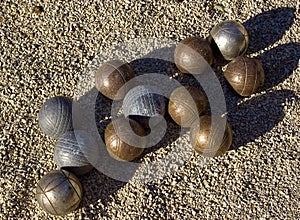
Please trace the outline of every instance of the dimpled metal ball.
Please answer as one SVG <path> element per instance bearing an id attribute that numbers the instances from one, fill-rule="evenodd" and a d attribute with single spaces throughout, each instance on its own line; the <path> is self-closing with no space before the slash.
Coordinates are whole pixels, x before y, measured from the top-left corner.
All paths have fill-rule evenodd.
<path id="1" fill-rule="evenodd" d="M 177 67 L 181 72 L 186 73 L 199 74 L 203 73 L 206 69 L 209 63 L 209 65 L 211 65 L 213 61 L 213 53 L 211 48 L 208 42 L 201 38 L 197 37 L 190 37 L 183 40 L 179 43 L 175 49 L 174 56 L 174 60 Z"/>
<path id="2" fill-rule="evenodd" d="M 38 119 L 40 128 L 45 134 L 51 136 L 49 137 L 57 138 L 64 133 L 69 130 L 72 130 L 72 99 L 71 99 L 67 97 L 60 96 L 55 97 L 51 98 L 44 103 L 39 111 Z"/>
<path id="3" fill-rule="evenodd" d="M 205 95 L 198 89 L 194 87 L 190 86 L 184 87 L 179 87 L 174 90 L 171 94 L 168 109 L 169 114 L 175 122 L 179 125 L 183 127 L 190 127 L 197 118 L 207 112 L 208 106 L 208 101 Z"/>
<path id="4" fill-rule="evenodd" d="M 150 86 L 141 85 L 133 88 L 127 93 L 123 101 L 123 109 L 125 117 L 129 117 L 137 121 L 145 128 L 149 128 L 149 119 L 153 120 L 153 124 L 158 124 L 161 119 L 160 116 L 164 116 L 165 112 L 166 101 L 163 96 L 155 93 L 155 88 Z"/>
<path id="5" fill-rule="evenodd" d="M 232 61 L 228 64 L 226 70 L 224 71 L 224 75 L 226 79 L 234 90 L 240 95 L 243 96 L 249 96 L 254 93 L 258 91 L 261 86 L 263 85 L 265 76 L 264 77 L 264 72 L 263 68 L 261 64 L 258 60 L 251 58 L 246 57 L 244 56 L 240 56 Z"/>
<path id="6" fill-rule="evenodd" d="M 193 124 L 190 130 L 190 138 L 191 144 L 194 148 L 196 152 L 204 156 L 209 157 L 219 156 L 225 153 L 229 148 L 232 143 L 232 131 L 231 127 L 227 121 L 219 116 L 213 116 L 205 115 L 200 117 L 199 122 Z M 213 123 L 212 118 L 215 118 Z"/>
<path id="7" fill-rule="evenodd" d="M 85 154 L 89 153 L 90 156 L 92 151 L 96 149 L 93 142 L 88 134 L 84 131 L 78 130 L 73 131 L 69 131 L 63 134 L 58 140 L 55 147 L 54 156 L 54 161 L 58 167 L 71 172 L 77 175 L 82 175 L 87 173 L 93 169 L 93 167 L 86 158 Z"/>
<path id="8" fill-rule="evenodd" d="M 223 56 L 226 60 L 232 60 L 237 57 L 244 54 L 248 48 L 249 40 L 247 32 L 243 25 L 237 21 L 231 20 L 227 21 L 224 21 L 220 23 L 216 26 L 210 31 L 210 35 L 216 45 Z"/>
<path id="9" fill-rule="evenodd" d="M 81 201 L 82 197 L 82 187 L 80 182 L 77 177 L 73 174 L 67 171 L 63 170 L 56 170 L 50 172 L 44 176 L 42 178 L 37 184 L 36 193 L 36 199 L 39 205 L 47 212 L 54 215 L 64 215 L 69 213 L 73 211 L 77 208 Z"/>
<path id="10" fill-rule="evenodd" d="M 130 119 L 122 118 L 118 118 L 109 124 L 105 130 L 104 139 L 105 137 L 105 142 L 107 150 L 111 157 L 121 161 L 130 161 L 135 159 L 143 153 L 146 143 L 142 141 L 137 143 L 136 139 L 133 134 L 140 136 L 141 137 L 146 135 L 145 131 L 143 127 L 135 121 Z M 131 139 L 135 145 L 139 145 L 139 147 L 132 146 L 129 142 Z M 126 127 L 126 123 L 129 123 L 130 127 Z"/>
<path id="11" fill-rule="evenodd" d="M 125 87 L 127 86 L 123 87 L 128 81 L 134 77 L 134 72 L 130 66 L 126 63 L 121 62 L 123 61 L 117 60 L 113 60 L 103 64 L 98 70 L 95 76 L 95 79 L 96 87 L 100 93 L 112 100 L 119 100 L 123 99 L 127 91 Z M 121 89 L 122 86 L 123 88 Z"/>

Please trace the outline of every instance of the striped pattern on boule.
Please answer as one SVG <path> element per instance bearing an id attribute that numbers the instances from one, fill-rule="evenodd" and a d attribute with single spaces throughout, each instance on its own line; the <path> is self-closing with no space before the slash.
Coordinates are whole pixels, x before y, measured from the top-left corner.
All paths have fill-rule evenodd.
<path id="1" fill-rule="evenodd" d="M 212 157 L 219 156 L 225 153 L 229 148 L 232 143 L 232 130 L 230 125 L 225 119 L 220 116 L 215 116 L 205 115 L 200 117 L 198 122 L 195 122 L 192 126 L 190 130 L 190 138 L 191 144 L 194 148 L 196 152 L 204 156 L 208 157 Z"/>
<path id="2" fill-rule="evenodd" d="M 117 160 L 124 161 L 131 161 L 135 159 L 143 153 L 146 143 L 138 140 L 134 138 L 134 134 L 135 134 L 141 137 L 146 135 L 144 128 L 140 124 L 135 121 L 131 119 L 122 118 L 118 118 L 112 122 L 106 127 L 104 137 L 107 150 L 111 157 Z M 127 122 L 130 127 L 125 127 Z M 132 141 L 134 144 L 128 143 Z"/>
<path id="3" fill-rule="evenodd" d="M 98 90 L 100 92 L 105 96 L 110 99 L 115 100 L 119 100 L 123 99 L 127 91 L 126 85 L 124 88 L 123 86 L 130 80 L 135 76 L 134 72 L 127 62 L 125 63 L 119 60 L 113 60 L 103 64 L 97 71 L 96 75 L 95 76 L 95 81 L 96 87 Z"/>
<path id="4" fill-rule="evenodd" d="M 65 170 L 54 170 L 45 175 L 41 179 L 37 184 L 36 193 L 36 199 L 39 205 L 47 212 L 54 215 L 64 215 L 69 213 L 73 211 L 77 208 L 80 203 L 82 199 L 82 187 L 80 182 L 78 178 L 73 174 Z"/>
<path id="5" fill-rule="evenodd" d="M 58 140 L 55 147 L 54 156 L 54 160 L 59 168 L 63 168 L 76 174 L 77 175 L 82 175 L 92 170 L 93 166 L 89 162 L 86 157 L 87 156 L 93 155 L 93 151 L 97 151 L 97 147 L 92 138 L 87 132 L 79 130 L 69 131 L 63 134 Z"/>
<path id="6" fill-rule="evenodd" d="M 69 130 L 72 130 L 72 99 L 67 97 L 59 96 L 54 97 L 49 99 L 44 103 L 39 111 L 38 117 L 39 125 L 42 131 L 47 135 L 54 138 L 57 138 L 64 133 Z"/>
<path id="7" fill-rule="evenodd" d="M 190 127 L 197 118 L 207 112 L 208 108 L 208 101 L 205 95 L 198 89 L 194 87 L 190 86 L 184 87 L 179 87 L 174 90 L 171 94 L 168 109 L 169 114 L 175 122 L 179 125 L 183 127 Z"/>
<path id="8" fill-rule="evenodd" d="M 213 60 L 213 53 L 211 48 L 208 42 L 203 39 L 199 37 L 189 37 L 179 42 L 179 43 L 175 49 L 174 56 L 174 61 L 178 69 L 183 73 L 198 74 L 202 74 L 207 70 L 208 66 L 212 64 Z"/>
<path id="9" fill-rule="evenodd" d="M 265 79 L 264 72 L 263 68 L 261 64 L 258 60 L 244 56 L 240 56 L 229 63 L 224 73 L 224 75 L 226 79 L 231 86 L 239 95 L 244 96 L 250 96 L 251 94 L 256 93 L 263 84 Z"/>
<path id="10" fill-rule="evenodd" d="M 124 113 L 124 116 L 135 120 L 146 129 L 149 129 L 150 125 L 149 124 L 149 119 L 153 120 L 154 124 L 158 124 L 161 119 L 160 117 L 165 115 L 166 102 L 165 97 L 161 95 L 156 93 L 158 88 L 148 85 L 140 85 L 136 86 L 129 90 L 124 99 L 122 105 Z"/>

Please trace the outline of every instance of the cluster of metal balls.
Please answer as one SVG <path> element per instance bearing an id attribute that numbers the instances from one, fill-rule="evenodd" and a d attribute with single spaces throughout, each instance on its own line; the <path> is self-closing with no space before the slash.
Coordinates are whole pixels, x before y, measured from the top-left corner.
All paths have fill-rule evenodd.
<path id="1" fill-rule="evenodd" d="M 151 86 L 140 85 L 120 91 L 121 87 L 136 76 L 129 64 L 116 60 L 105 63 L 98 69 L 95 78 L 96 88 L 105 96 L 113 100 L 123 100 L 123 117 L 116 119 L 107 126 L 104 133 L 105 145 L 110 156 L 118 160 L 131 161 L 137 158 L 142 154 L 145 143 L 141 143 L 138 148 L 127 143 L 119 137 L 116 127 L 126 135 L 131 136 L 123 125 L 129 120 L 130 125 L 135 134 L 139 136 L 146 136 L 150 121 L 159 116 L 164 116 L 166 106 L 168 106 L 168 112 L 172 119 L 180 126 L 190 128 L 190 139 L 195 151 L 205 156 L 218 156 L 227 151 L 232 143 L 232 132 L 231 127 L 224 117 L 208 114 L 208 100 L 201 90 L 192 86 L 178 87 L 171 93 L 168 104 L 163 96 L 157 94 Z M 89 162 L 82 151 L 83 148 L 87 149 L 93 144 L 87 132 L 72 129 L 72 99 L 65 97 L 59 96 L 49 99 L 44 103 L 39 112 L 39 126 L 45 134 L 57 139 L 54 154 L 54 161 L 60 169 L 49 173 L 42 178 L 37 185 L 36 198 L 41 207 L 49 213 L 56 215 L 64 215 L 76 209 L 82 198 L 82 187 L 76 175 L 82 175 L 90 171 L 93 167 Z M 227 81 L 240 96 L 248 96 L 258 91 L 264 80 L 264 71 L 259 61 L 243 55 L 247 49 L 249 40 L 247 33 L 243 25 L 236 21 L 225 21 L 212 28 L 209 38 L 205 40 L 199 37 L 190 37 L 181 41 L 176 48 L 174 54 L 174 61 L 177 67 L 182 73 L 191 74 L 203 74 L 203 57 L 210 66 L 214 59 L 214 53 L 212 45 L 220 52 L 225 60 L 232 61 L 227 65 L 224 75 Z M 220 129 L 220 125 L 225 121 L 225 129 Z M 221 141 L 214 141 L 218 136 Z M 212 120 L 216 123 L 212 127 Z"/>

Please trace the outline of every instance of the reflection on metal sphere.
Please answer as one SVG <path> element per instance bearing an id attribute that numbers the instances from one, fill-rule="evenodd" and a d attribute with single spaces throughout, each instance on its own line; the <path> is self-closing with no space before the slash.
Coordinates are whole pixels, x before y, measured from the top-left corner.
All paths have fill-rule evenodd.
<path id="1" fill-rule="evenodd" d="M 36 192 L 36 197 L 37 201 L 42 208 L 47 212 L 54 215 L 64 215 L 69 213 L 73 211 L 77 208 L 81 201 L 82 197 L 82 187 L 80 182 L 77 177 L 73 174 L 67 171 L 63 170 L 54 170 L 45 175 L 42 179 L 38 182 Z"/>
<path id="2" fill-rule="evenodd" d="M 237 57 L 244 54 L 248 48 L 249 40 L 247 32 L 243 25 L 237 21 L 229 20 L 230 21 L 225 21 L 220 23 L 212 29 L 210 33 L 211 37 L 217 46 L 223 56 L 226 60 L 232 60 Z"/>

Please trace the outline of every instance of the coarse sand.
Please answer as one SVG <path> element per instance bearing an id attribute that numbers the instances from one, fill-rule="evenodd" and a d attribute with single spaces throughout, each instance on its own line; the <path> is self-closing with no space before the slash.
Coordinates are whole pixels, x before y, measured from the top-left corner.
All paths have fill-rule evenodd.
<path id="1" fill-rule="evenodd" d="M 75 1 L 51 0 L 19 0 L 13 1 L 5 0 L 0 2 L 0 105 L 1 109 L 0 120 L 0 219 L 260 219 L 300 219 L 300 144 L 300 71 L 299 67 L 300 49 L 300 20 L 299 1 L 294 0 L 276 0 L 272 1 L 258 0 L 187 0 L 183 1 L 151 0 L 136 1 L 122 0 Z M 84 191 L 83 201 L 77 210 L 63 217 L 50 216 L 40 208 L 35 199 L 35 189 L 37 181 L 48 172 L 57 168 L 53 161 L 55 141 L 43 133 L 38 126 L 37 116 L 40 107 L 48 98 L 58 95 L 73 97 L 81 76 L 86 70 L 91 61 L 102 51 L 106 51 L 112 46 L 139 38 L 169 39 L 176 43 L 189 36 L 207 37 L 212 27 L 222 20 L 234 19 L 243 23 L 249 33 L 250 43 L 247 55 L 261 61 L 265 71 L 265 83 L 260 92 L 245 98 L 237 96 L 225 81 L 220 67 L 213 66 L 224 92 L 228 112 L 227 118 L 233 129 L 234 140 L 231 149 L 225 155 L 214 158 L 205 158 L 193 153 L 186 162 L 175 171 L 156 181 L 144 183 L 128 182 L 121 182 L 99 172 L 95 169 L 87 175 L 80 177 Z M 146 163 L 160 158 L 176 147 L 190 146 L 188 131 L 179 138 L 175 131 L 180 129 L 168 118 L 171 131 L 155 149 L 144 155 L 142 162 Z M 146 72 L 147 63 L 131 62 L 132 66 L 136 72 Z M 173 76 L 183 84 L 193 80 L 188 76 Z M 104 98 L 102 105 L 104 109 L 109 101 Z M 160 66 L 149 64 L 151 68 Z"/>

